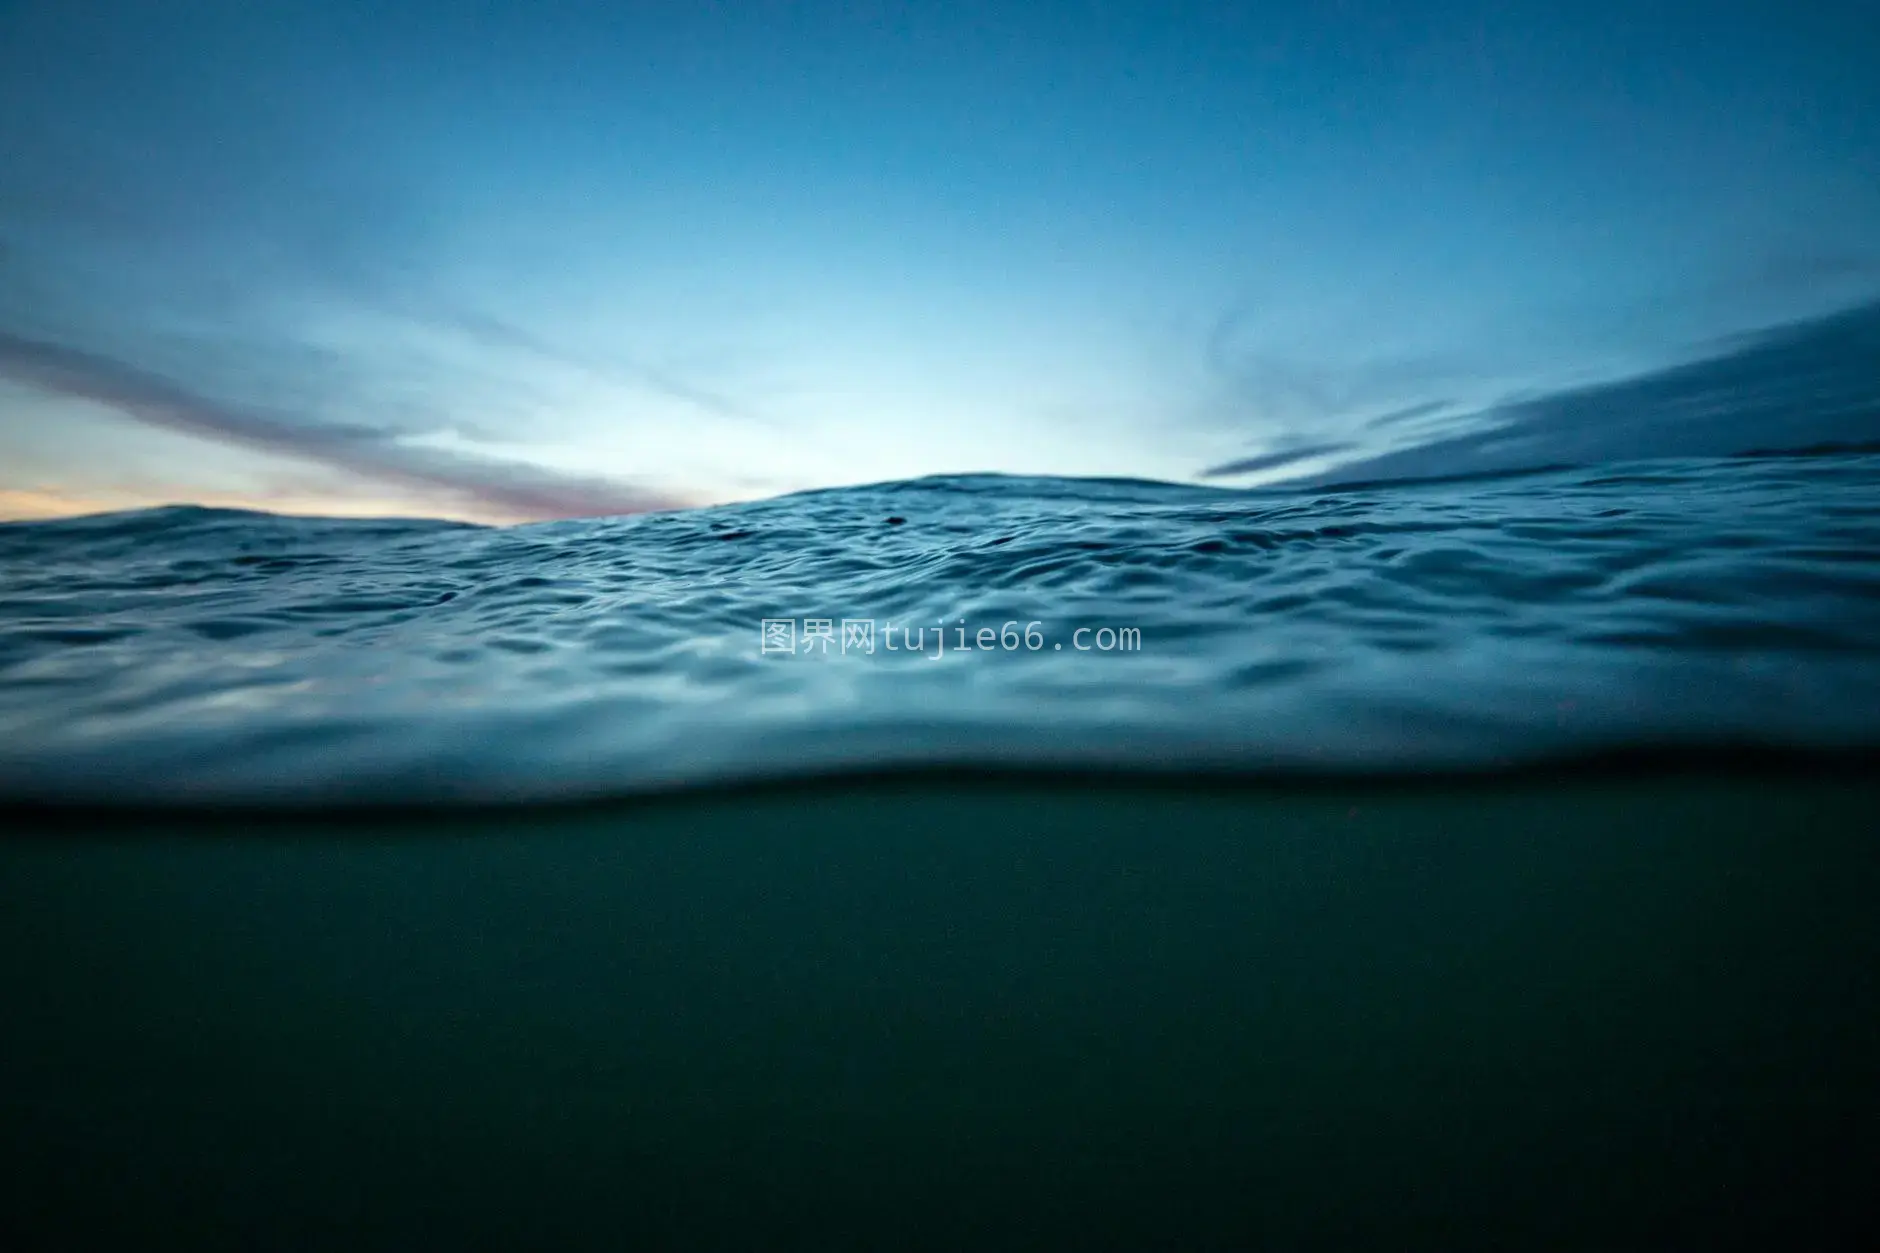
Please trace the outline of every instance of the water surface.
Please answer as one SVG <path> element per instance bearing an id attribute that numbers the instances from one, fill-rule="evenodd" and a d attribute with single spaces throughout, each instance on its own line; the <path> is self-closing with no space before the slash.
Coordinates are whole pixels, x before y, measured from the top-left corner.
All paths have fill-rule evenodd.
<path id="1" fill-rule="evenodd" d="M 1289 492 L 1239 492 L 1144 483 L 971 477 L 833 490 L 700 511 L 494 529 L 426 522 L 338 522 L 184 508 L 0 527 L 0 795 L 67 799 L 297 801 L 565 798 L 700 783 L 912 765 L 1047 766 L 1231 772 L 1473 769 L 1640 747 L 1758 745 L 1793 750 L 1872 748 L 1880 732 L 1880 456 L 1854 454 L 1652 462 L 1497 478 Z"/>

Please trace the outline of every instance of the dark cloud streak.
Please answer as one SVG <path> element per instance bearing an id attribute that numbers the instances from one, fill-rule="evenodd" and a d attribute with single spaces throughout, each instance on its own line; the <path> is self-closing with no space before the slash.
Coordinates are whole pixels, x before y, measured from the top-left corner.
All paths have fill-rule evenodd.
<path id="1" fill-rule="evenodd" d="M 1231 477 L 1274 469 L 1299 462 L 1350 450 L 1355 446 L 1347 442 L 1334 442 L 1263 454 L 1237 460 L 1203 470 L 1198 477 L 1207 478 Z"/>
<path id="2" fill-rule="evenodd" d="M 1734 350 L 1631 378 L 1554 393 L 1482 413 L 1476 430 L 1345 465 L 1303 481 L 1309 484 L 1495 473 L 1555 465 L 1581 465 L 1651 458 L 1728 456 L 1759 450 L 1865 443 L 1880 438 L 1880 300 L 1838 313 L 1779 326 L 1737 340 Z"/>
<path id="3" fill-rule="evenodd" d="M 321 423 L 290 414 L 270 414 L 201 396 L 165 377 L 93 352 L 0 332 L 0 375 L 46 391 L 105 405 L 151 426 L 251 449 L 297 457 L 379 481 L 447 495 L 505 519 L 530 520 L 620 514 L 681 507 L 686 503 L 607 479 L 566 474 L 526 464 L 483 459 L 397 442 L 398 432 L 364 425 Z"/>
<path id="4" fill-rule="evenodd" d="M 1435 415 L 1450 407 L 1452 402 L 1444 400 L 1435 400 L 1405 406 L 1369 419 L 1365 424 L 1368 429 L 1377 429 L 1408 424 L 1423 418 Z"/>

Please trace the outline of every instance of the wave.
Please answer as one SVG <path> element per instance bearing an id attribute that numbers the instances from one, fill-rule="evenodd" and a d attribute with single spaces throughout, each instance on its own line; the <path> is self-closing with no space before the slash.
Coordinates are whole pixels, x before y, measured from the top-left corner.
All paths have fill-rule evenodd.
<path id="1" fill-rule="evenodd" d="M 1782 754 L 1864 751 L 1880 741 L 1880 456 L 1840 452 L 1803 456 L 1656 461 L 1490 477 L 1250 491 L 1135 481 L 959 476 L 835 489 L 709 509 L 495 528 L 419 520 L 334 520 L 179 507 L 0 528 L 0 800 L 291 803 L 555 799 L 858 771 L 921 769 L 1096 770 L 1254 776 L 1490 770 L 1615 753 L 1764 749 Z"/>

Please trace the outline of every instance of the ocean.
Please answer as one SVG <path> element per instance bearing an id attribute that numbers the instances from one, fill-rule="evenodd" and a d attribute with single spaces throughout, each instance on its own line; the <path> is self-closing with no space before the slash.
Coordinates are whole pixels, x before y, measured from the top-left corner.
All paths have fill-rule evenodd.
<path id="1" fill-rule="evenodd" d="M 0 527 L 0 1218 L 9 1249 L 174 1237 L 198 1246 L 742 1248 L 1866 1248 L 1880 1232 L 1880 773 L 1880 455 L 1832 453 L 1633 463 L 1448 480 L 1239 491 L 1136 482 L 950 476 L 690 511 L 510 527 L 296 518 L 188 507 Z"/>

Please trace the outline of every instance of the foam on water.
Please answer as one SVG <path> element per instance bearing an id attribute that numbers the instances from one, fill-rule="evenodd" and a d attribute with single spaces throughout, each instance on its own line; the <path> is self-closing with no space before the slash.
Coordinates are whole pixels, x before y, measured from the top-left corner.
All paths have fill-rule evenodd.
<path id="1" fill-rule="evenodd" d="M 345 801 L 568 797 L 721 780 L 912 765 L 1358 771 L 1493 766 L 1637 747 L 1873 748 L 1880 728 L 1880 456 L 1849 454 L 1642 463 L 1474 480 L 1255 493 L 1135 482 L 956 477 L 817 492 L 708 510 L 494 529 L 446 523 L 309 520 L 189 508 L 0 526 L 0 796 L 16 799 Z M 763 620 L 787 621 L 792 651 L 764 650 Z M 844 621 L 872 624 L 871 650 L 843 632 Z"/>

